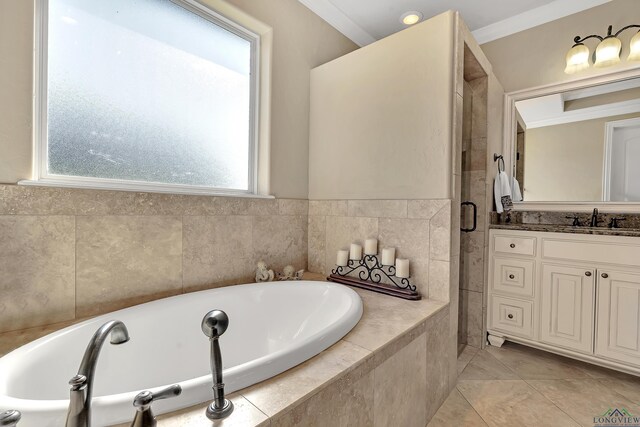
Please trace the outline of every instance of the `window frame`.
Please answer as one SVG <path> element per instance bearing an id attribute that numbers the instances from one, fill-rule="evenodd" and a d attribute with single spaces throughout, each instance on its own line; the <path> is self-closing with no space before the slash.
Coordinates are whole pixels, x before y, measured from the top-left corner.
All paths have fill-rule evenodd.
<path id="1" fill-rule="evenodd" d="M 36 0 L 34 75 L 33 172 L 31 181 L 21 181 L 20 184 L 46 186 L 163 193 L 251 197 L 259 197 L 258 169 L 259 165 L 260 105 L 261 36 L 255 32 L 224 16 L 213 9 L 195 0 L 169 0 L 175 4 L 250 42 L 251 57 L 250 68 L 250 111 L 248 179 L 248 190 L 243 190 L 194 185 L 150 182 L 120 179 L 48 174 L 48 71 L 48 17 L 49 0 Z"/>

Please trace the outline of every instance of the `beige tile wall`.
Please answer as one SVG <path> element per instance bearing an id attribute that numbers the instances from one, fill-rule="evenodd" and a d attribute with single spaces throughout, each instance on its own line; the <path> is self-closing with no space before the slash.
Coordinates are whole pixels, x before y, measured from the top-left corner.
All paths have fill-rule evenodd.
<path id="1" fill-rule="evenodd" d="M 449 300 L 450 248 L 450 238 L 451 202 L 446 200 L 309 200 L 308 234 L 309 270 L 316 273 L 329 274 L 335 266 L 336 254 L 339 249 L 348 249 L 352 242 L 363 243 L 366 238 L 379 238 L 379 253 L 383 247 L 396 247 L 396 256 L 410 259 L 412 281 L 424 297 L 445 301 Z"/>
<path id="2" fill-rule="evenodd" d="M 253 281 L 255 263 L 262 258 L 276 270 L 288 264 L 307 269 L 307 224 L 308 200 L 254 199 L 28 187 L 0 184 L 0 333 L 61 322 L 103 313 L 166 296 L 202 289 Z"/>

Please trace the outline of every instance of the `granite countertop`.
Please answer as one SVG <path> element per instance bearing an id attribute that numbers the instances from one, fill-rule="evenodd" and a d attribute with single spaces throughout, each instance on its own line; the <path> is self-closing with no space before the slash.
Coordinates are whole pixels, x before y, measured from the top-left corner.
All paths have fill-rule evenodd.
<path id="1" fill-rule="evenodd" d="M 559 233 L 585 234 L 596 235 L 622 236 L 635 237 L 640 237 L 640 229 L 622 228 L 618 228 L 614 229 L 605 227 L 590 227 L 584 226 L 578 227 L 555 224 L 532 224 L 512 223 L 510 224 L 504 223 L 498 224 L 491 224 L 489 228 L 494 229 L 498 229 L 522 231 L 552 232 Z"/>
<path id="2" fill-rule="evenodd" d="M 598 213 L 598 221 L 601 226 L 597 227 L 588 226 L 592 219 L 592 213 L 588 212 L 542 211 L 512 211 L 500 214 L 492 211 L 490 228 L 495 229 L 562 233 L 619 236 L 640 237 L 640 214 L 634 213 L 622 213 L 602 212 Z M 618 221 L 619 228 L 610 228 L 606 226 L 614 220 Z M 572 226 L 571 223 L 576 219 L 581 226 Z"/>

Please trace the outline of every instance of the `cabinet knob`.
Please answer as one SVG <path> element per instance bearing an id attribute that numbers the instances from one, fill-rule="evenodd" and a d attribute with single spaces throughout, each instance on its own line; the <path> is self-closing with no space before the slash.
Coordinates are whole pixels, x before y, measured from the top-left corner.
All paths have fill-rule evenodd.
<path id="1" fill-rule="evenodd" d="M 509 275 L 509 279 L 513 279 L 511 280 L 515 279 L 515 275 L 511 274 Z"/>
<path id="2" fill-rule="evenodd" d="M 586 271 L 588 272 L 585 272 L 585 276 L 590 277 L 592 276 L 592 273 L 590 271 Z"/>
<path id="3" fill-rule="evenodd" d="M 513 317 L 513 314 L 508 314 L 508 316 L 506 316 L 510 319 L 513 319 L 514 315 Z"/>
<path id="4" fill-rule="evenodd" d="M 510 248 L 515 248 L 516 246 L 513 242 L 511 245 L 510 243 Z"/>
<path id="5" fill-rule="evenodd" d="M 607 278 L 610 276 L 606 273 L 602 273 L 601 276 L 601 277 L 606 279 Z"/>

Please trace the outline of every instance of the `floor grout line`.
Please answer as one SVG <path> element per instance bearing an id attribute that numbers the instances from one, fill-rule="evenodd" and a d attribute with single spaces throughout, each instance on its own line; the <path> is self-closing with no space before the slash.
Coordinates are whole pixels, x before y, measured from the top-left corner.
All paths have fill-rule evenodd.
<path id="1" fill-rule="evenodd" d="M 532 380 L 523 380 L 527 385 L 537 393 L 539 394 L 552 405 L 554 406 L 572 420 L 579 426 L 583 425 L 568 413 L 557 405 L 553 401 L 538 390 L 532 385 L 528 382 Z M 566 379 L 556 379 L 554 380 L 545 380 L 548 381 L 563 381 Z"/>
<path id="2" fill-rule="evenodd" d="M 482 417 L 482 416 L 468 399 L 464 394 L 458 387 L 456 384 L 455 390 L 457 390 L 463 398 L 469 405 L 470 407 L 487 426 L 489 426 L 490 425 L 488 421 Z"/>
<path id="3" fill-rule="evenodd" d="M 594 380 L 600 384 L 611 389 L 611 391 L 626 400 L 636 405 L 640 406 L 640 402 L 637 402 L 633 399 L 621 393 L 617 390 L 614 388 L 610 388 L 607 383 L 603 381 L 606 381 L 615 380 L 615 378 L 592 378 L 592 380 Z"/>
<path id="4" fill-rule="evenodd" d="M 524 378 L 514 369 L 513 369 L 505 363 L 500 360 L 488 351 L 484 350 L 490 356 L 508 371 L 513 373 L 519 379 L 524 381 Z M 480 350 L 477 354 L 481 351 L 484 351 Z"/>
<path id="5" fill-rule="evenodd" d="M 557 375 L 550 375 L 557 378 L 549 378 L 537 380 L 534 378 L 525 379 L 520 373 L 501 360 L 495 355 L 485 349 L 479 349 L 469 360 L 464 368 L 460 373 L 460 377 L 479 356 L 484 351 L 491 356 L 491 364 L 495 363 L 495 370 L 501 370 L 501 367 L 513 373 L 517 379 L 509 380 L 502 380 L 497 378 L 493 378 L 473 380 L 458 379 L 456 385 L 447 398 L 451 398 L 453 392 L 458 392 L 469 406 L 468 407 L 487 425 L 492 425 L 491 420 L 485 419 L 462 390 L 465 383 L 476 383 L 476 386 L 481 387 L 492 382 L 496 382 L 500 383 L 509 382 L 515 383 L 527 387 L 534 397 L 536 395 L 542 398 L 539 404 L 543 405 L 548 404 L 559 411 L 558 415 L 562 414 L 578 426 L 582 425 L 580 421 L 566 411 L 573 409 L 569 405 L 565 411 L 560 405 L 564 402 L 559 400 L 557 404 L 541 390 L 537 389 L 534 384 L 537 381 L 560 382 L 571 382 L 575 381 L 580 382 L 595 382 L 601 386 L 607 386 L 608 382 L 616 378 L 606 376 L 598 378 L 589 374 L 588 367 L 582 368 L 572 363 L 570 359 L 561 358 L 554 361 L 561 365 L 568 365 L 572 367 L 578 368 L 578 372 L 588 374 L 586 378 L 572 378 L 558 378 L 567 376 L 560 373 Z M 610 390 L 621 399 L 640 406 L 640 402 L 636 402 L 633 398 L 616 389 Z M 481 403 L 480 399 L 477 403 Z"/>

